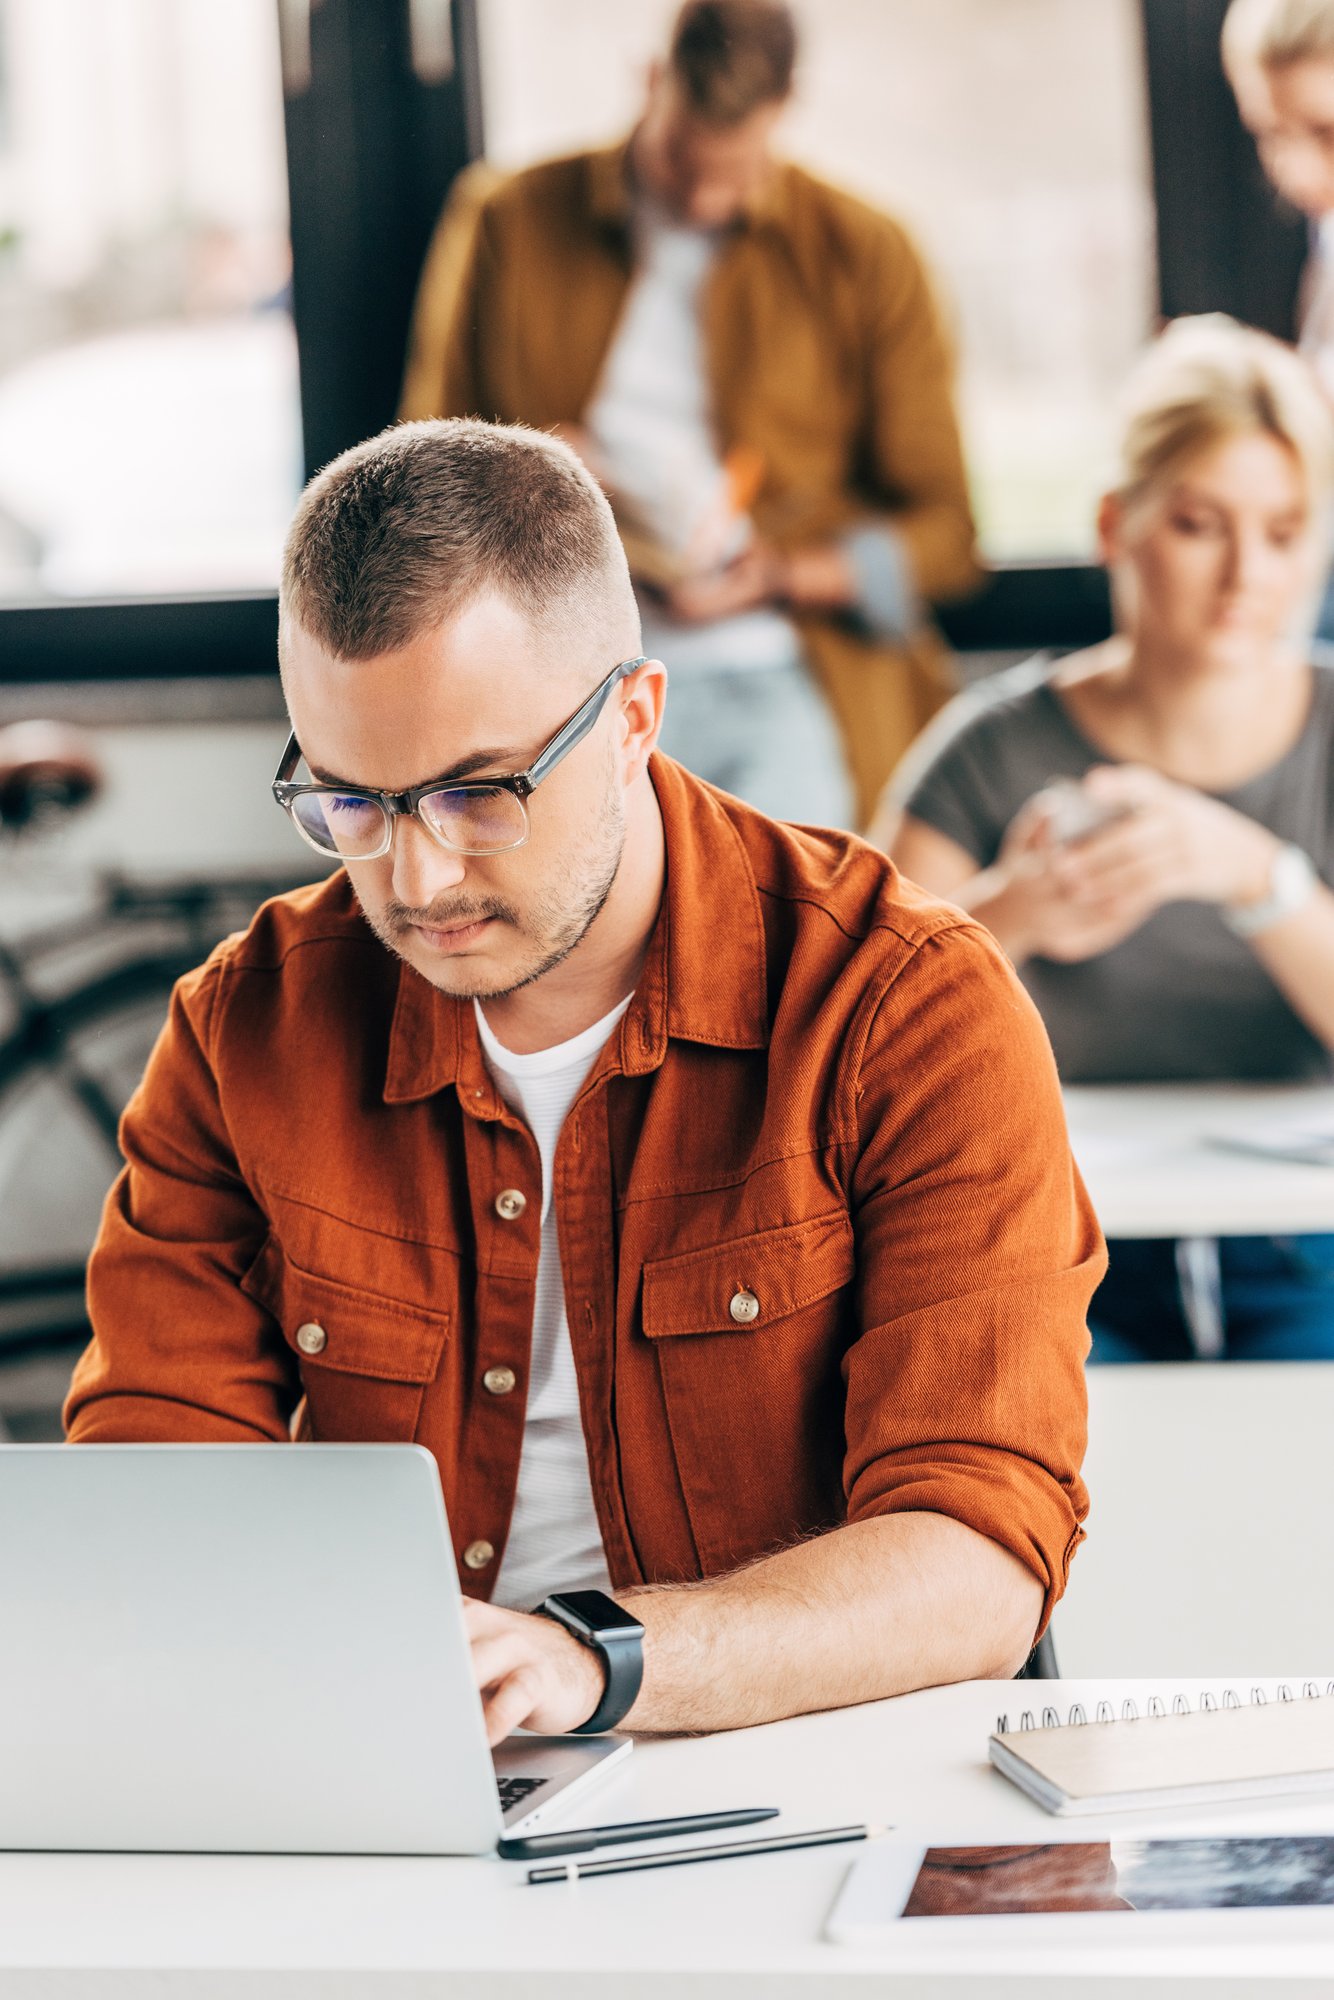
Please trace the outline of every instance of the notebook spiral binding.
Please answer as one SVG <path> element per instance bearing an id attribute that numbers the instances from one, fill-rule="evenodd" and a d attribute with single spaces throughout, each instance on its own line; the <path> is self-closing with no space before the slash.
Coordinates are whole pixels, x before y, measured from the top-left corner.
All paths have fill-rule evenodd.
<path id="1" fill-rule="evenodd" d="M 1136 1700 L 1124 1699 L 1118 1716 L 1113 1703 L 1102 1699 L 1096 1706 L 1093 1723 L 1131 1722 L 1199 1712 L 1204 1713 L 1266 1704 L 1269 1698 L 1260 1686 L 1252 1686 L 1248 1703 L 1244 1703 L 1235 1689 L 1224 1688 L 1221 1699 L 1210 1691 L 1201 1691 L 1196 1711 L 1187 1696 L 1180 1694 L 1173 1696 L 1170 1710 L 1160 1696 L 1151 1696 L 1143 1715 Z M 1055 1706 L 1043 1706 L 1040 1723 L 1035 1722 L 1032 1709 L 1021 1711 L 1018 1732 L 1089 1724 L 1084 1704 L 1076 1702 L 1070 1708 L 1064 1722 Z M 1290 1683 L 1278 1682 L 1275 1699 L 1281 1703 L 1299 1699 L 1313 1700 L 1334 1696 L 1334 1680 L 1327 1681 L 1323 1689 L 1313 1679 L 1303 1682 L 1301 1697 L 1295 1696 Z M 997 1735 L 1005 1735 L 1009 1730 L 1008 1713 L 997 1717 Z"/>

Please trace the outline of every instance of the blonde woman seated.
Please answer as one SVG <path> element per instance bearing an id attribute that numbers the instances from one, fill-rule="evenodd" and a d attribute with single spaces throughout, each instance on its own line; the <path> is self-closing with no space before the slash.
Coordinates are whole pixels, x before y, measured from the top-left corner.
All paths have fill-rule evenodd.
<path id="1" fill-rule="evenodd" d="M 1057 662 L 1042 658 L 978 684 L 940 715 L 891 780 L 875 830 L 907 875 L 971 910 L 1005 945 L 1044 1016 L 1065 1081 L 1328 1078 L 1334 1033 L 1334 673 L 1295 641 L 1319 580 L 1334 459 L 1332 421 L 1302 361 L 1269 337 L 1216 316 L 1176 322 L 1147 354 L 1131 383 L 1123 422 L 1119 484 L 1100 506 L 1099 542 L 1112 575 L 1118 630 L 1113 640 Z M 1218 1245 L 1118 1241 L 1091 1313 L 1095 1359 L 1334 1357 L 1334 1236 L 1226 1239 Z"/>

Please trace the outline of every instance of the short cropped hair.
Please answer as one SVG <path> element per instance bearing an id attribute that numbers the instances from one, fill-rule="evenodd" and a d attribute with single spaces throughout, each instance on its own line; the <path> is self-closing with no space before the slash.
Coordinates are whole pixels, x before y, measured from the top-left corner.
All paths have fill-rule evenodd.
<path id="1" fill-rule="evenodd" d="M 797 33 L 792 11 L 780 0 L 689 0 L 677 17 L 670 46 L 669 67 L 691 110 L 706 123 L 727 127 L 737 124 L 762 107 L 785 99 L 791 94 L 797 50 Z"/>
<path id="2" fill-rule="evenodd" d="M 399 649 L 491 589 L 533 621 L 564 621 L 573 616 L 588 627 L 634 613 L 633 592 L 610 506 L 598 485 L 569 447 L 538 431 L 469 419 L 439 419 L 398 424 L 341 454 L 311 480 L 298 503 L 283 552 L 281 611 L 334 655 L 356 661 Z"/>
<path id="3" fill-rule="evenodd" d="M 1334 478 L 1334 419 L 1309 367 L 1296 352 L 1278 340 L 1218 313 L 1178 319 L 1151 345 L 1131 375 L 1122 403 L 1117 493 L 1128 507 L 1161 491 L 1195 453 L 1237 436 L 1267 434 L 1290 449 L 1304 472 L 1310 507 L 1315 513 L 1328 503 Z"/>
<path id="4" fill-rule="evenodd" d="M 1265 68 L 1278 68 L 1310 58 L 1334 58 L 1334 0 L 1233 0 L 1223 26 L 1222 47 L 1225 65 L 1231 75 L 1255 65 Z"/>

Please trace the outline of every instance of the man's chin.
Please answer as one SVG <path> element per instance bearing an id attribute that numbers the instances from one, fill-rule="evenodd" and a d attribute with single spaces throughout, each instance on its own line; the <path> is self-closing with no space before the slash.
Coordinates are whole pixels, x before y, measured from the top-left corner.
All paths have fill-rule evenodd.
<path id="1" fill-rule="evenodd" d="M 483 945 L 472 949 L 439 949 L 418 934 L 395 939 L 395 951 L 431 984 L 448 996 L 463 1000 L 499 997 L 523 981 L 524 974 L 498 960 L 497 956 Z"/>

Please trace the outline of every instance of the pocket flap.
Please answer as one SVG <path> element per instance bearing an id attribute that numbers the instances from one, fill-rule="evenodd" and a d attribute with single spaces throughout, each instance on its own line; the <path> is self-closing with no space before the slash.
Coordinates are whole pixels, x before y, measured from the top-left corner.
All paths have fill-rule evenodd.
<path id="1" fill-rule="evenodd" d="M 326 1368 L 361 1376 L 407 1383 L 427 1383 L 435 1378 L 449 1330 L 449 1313 L 432 1313 L 307 1272 L 295 1265 L 272 1237 L 241 1281 L 241 1288 L 271 1313 L 303 1367 Z"/>
<path id="2" fill-rule="evenodd" d="M 643 1329 L 651 1339 L 687 1334 L 756 1332 L 850 1283 L 855 1267 L 853 1230 L 846 1210 L 841 1208 L 805 1222 L 775 1227 L 643 1265 Z M 739 1295 L 749 1295 L 740 1314 L 732 1308 Z"/>

